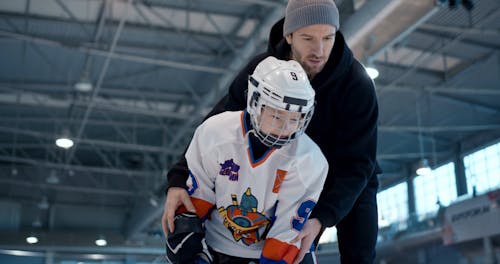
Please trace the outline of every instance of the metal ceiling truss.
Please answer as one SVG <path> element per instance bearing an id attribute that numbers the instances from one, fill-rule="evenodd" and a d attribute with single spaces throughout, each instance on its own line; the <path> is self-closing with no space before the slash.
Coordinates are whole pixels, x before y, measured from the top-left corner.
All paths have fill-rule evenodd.
<path id="1" fill-rule="evenodd" d="M 54 0 L 60 16 L 32 14 L 33 1 L 27 0 L 23 12 L 0 11 L 0 44 L 19 44 L 22 58 L 12 66 L 21 71 L 34 59 L 40 66 L 56 69 L 61 60 L 57 56 L 59 49 L 76 61 L 76 69 L 64 76 L 58 73 L 43 79 L 32 73 L 33 77 L 6 76 L 0 80 L 0 112 L 4 114 L 0 123 L 0 173 L 5 174 L 0 181 L 5 190 L 35 189 L 44 190 L 19 196 L 33 207 L 41 195 L 52 194 L 63 197 L 74 194 L 86 197 L 79 201 L 97 206 L 121 207 L 127 216 L 120 220 L 124 237 L 117 238 L 117 245 L 156 236 L 144 246 L 115 246 L 100 248 L 85 244 L 66 247 L 64 238 L 53 236 L 55 243 L 26 247 L 20 234 L 10 248 L 59 252 L 55 256 L 78 253 L 155 255 L 164 253 L 158 221 L 163 211 L 162 201 L 166 184 L 166 172 L 183 152 L 196 126 L 222 96 L 238 71 L 258 51 L 264 49 L 268 28 L 283 15 L 286 1 L 277 0 L 191 1 L 125 0 L 96 2 L 94 18 L 83 20 L 71 2 Z M 454 147 L 465 140 L 480 144 L 497 136 L 500 129 L 500 106 L 493 99 L 500 96 L 500 88 L 469 84 L 458 87 L 451 81 L 481 62 L 498 56 L 500 29 L 483 27 L 500 15 L 500 8 L 490 10 L 468 27 L 438 24 L 433 17 L 444 12 L 439 7 L 431 7 L 415 23 L 374 50 L 367 48 L 361 61 L 379 66 L 382 78 L 375 80 L 383 121 L 379 125 L 380 142 L 378 158 L 385 171 L 380 177 L 381 185 L 386 187 L 406 177 L 412 164 L 423 156 L 431 158 L 434 166 L 472 149 L 468 144 L 463 150 Z M 56 149 L 54 139 L 65 128 L 71 131 L 76 144 L 69 150 Z M 442 103 L 458 114 L 474 112 L 478 117 L 461 122 L 437 108 Z M 414 60 L 389 61 L 387 55 L 400 47 L 413 55 Z M 86 77 L 92 78 L 93 90 L 87 93 L 73 90 L 75 82 Z M 57 184 L 50 184 L 44 180 L 55 169 L 64 181 Z M 442 56 L 443 67 L 426 65 L 430 56 Z M 380 2 L 367 1 L 365 12 L 384 9 Z M 210 30 L 195 29 L 194 16 L 201 18 Z M 466 46 L 475 51 L 461 56 L 460 52 L 452 52 L 455 46 Z M 67 201 L 54 199 L 54 205 L 77 206 L 77 200 Z M 335 1 L 344 8 L 355 12 L 353 1 Z M 117 4 L 122 6 L 134 16 L 112 13 Z M 44 27 L 60 26 L 71 32 L 47 31 Z M 181 13 L 183 21 L 175 20 L 167 11 Z M 221 17 L 229 17 L 233 22 L 230 26 L 220 22 Z M 426 118 L 422 125 L 417 124 L 417 114 L 424 114 Z M 92 242 L 95 235 L 91 231 L 82 243 Z M 356 23 L 347 21 L 344 28 L 353 29 Z M 47 212 L 47 219 L 55 219 L 55 212 Z M 9 192 L 5 197 L 15 199 L 18 194 Z M 349 32 L 360 41 L 367 37 Z M 9 245 L 5 237 L 1 235 L 0 244 Z M 422 105 L 423 110 L 411 104 L 416 100 Z M 453 59 L 453 67 L 446 63 L 447 57 Z M 224 9 L 214 5 L 227 3 Z M 151 76 L 169 76 L 151 80 Z M 49 226 L 54 229 L 58 223 L 52 222 Z M 423 149 L 416 143 L 420 137 Z M 394 113 L 383 109 L 399 109 Z M 397 6 L 395 1 L 384 1 Z"/>

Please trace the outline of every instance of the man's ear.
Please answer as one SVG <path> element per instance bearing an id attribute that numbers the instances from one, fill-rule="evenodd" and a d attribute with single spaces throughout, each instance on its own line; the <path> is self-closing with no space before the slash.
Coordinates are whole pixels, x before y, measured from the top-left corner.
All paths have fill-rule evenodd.
<path id="1" fill-rule="evenodd" d="M 288 44 L 291 45 L 292 39 L 292 35 L 294 33 L 289 34 L 285 37 Z"/>

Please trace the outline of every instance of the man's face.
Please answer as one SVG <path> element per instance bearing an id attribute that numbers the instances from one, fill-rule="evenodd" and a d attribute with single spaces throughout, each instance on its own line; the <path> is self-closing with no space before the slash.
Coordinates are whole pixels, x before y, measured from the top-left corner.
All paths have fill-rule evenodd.
<path id="1" fill-rule="evenodd" d="M 286 37 L 287 42 L 291 45 L 292 54 L 292 58 L 300 63 L 306 72 L 310 80 L 323 69 L 329 57 L 335 42 L 335 36 L 336 30 L 335 26 L 324 24 L 317 24 L 300 28 Z"/>
<path id="2" fill-rule="evenodd" d="M 301 113 L 281 110 L 275 109 L 271 107 L 264 106 L 261 113 L 259 122 L 260 124 L 260 130 L 265 134 L 269 134 L 277 138 L 285 138 L 290 136 L 297 131 L 301 123 L 302 119 Z"/>

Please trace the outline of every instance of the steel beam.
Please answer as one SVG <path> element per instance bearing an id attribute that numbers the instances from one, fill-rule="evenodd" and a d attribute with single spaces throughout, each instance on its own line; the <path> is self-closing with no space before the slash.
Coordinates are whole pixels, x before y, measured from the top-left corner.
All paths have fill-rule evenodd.
<path id="1" fill-rule="evenodd" d="M 9 156 L 5 155 L 0 155 L 0 161 L 36 166 L 59 169 L 65 169 L 84 172 L 89 173 L 99 173 L 103 175 L 114 175 L 118 177 L 126 176 L 137 177 L 153 177 L 159 173 L 158 171 L 139 171 L 120 169 L 112 169 L 104 167 L 89 166 L 77 165 L 71 164 L 67 166 L 67 165 L 60 163 L 49 162 L 44 160 L 40 160 Z"/>
<path id="2" fill-rule="evenodd" d="M 230 70 L 213 66 L 209 66 L 195 65 L 191 63 L 186 63 L 140 56 L 121 53 L 117 52 L 112 54 L 105 50 L 84 46 L 86 45 L 76 45 L 39 37 L 37 37 L 25 34 L 21 34 L 3 30 L 0 30 L 0 36 L 8 37 L 20 40 L 42 45 L 73 50 L 83 53 L 88 53 L 92 55 L 106 57 L 110 57 L 114 59 L 139 63 L 155 65 L 191 71 L 197 71 L 214 74 L 222 74 L 232 70 Z"/>
<path id="3" fill-rule="evenodd" d="M 460 41 L 466 37 L 466 33 L 462 32 L 449 41 L 446 42 L 436 48 L 434 48 L 428 52 L 424 53 L 417 57 L 413 63 L 413 66 L 404 73 L 394 80 L 393 79 L 389 85 L 396 85 L 402 81 L 405 78 L 415 71 L 420 64 L 425 61 L 428 56 L 427 54 L 431 53 L 439 53 L 444 49 Z M 492 19 L 497 17 L 498 13 L 500 12 L 500 8 L 492 10 L 484 17 L 480 21 L 476 21 L 476 23 L 484 23 Z M 379 91 L 379 94 L 383 92 Z"/>
<path id="4" fill-rule="evenodd" d="M 133 191 L 118 190 L 112 189 L 105 189 L 93 187 L 74 186 L 64 185 L 57 184 L 59 185 L 42 183 L 14 180 L 4 179 L 0 179 L 0 184 L 10 185 L 14 185 L 24 187 L 30 190 L 43 189 L 48 189 L 73 193 L 103 194 L 107 195 L 124 196 L 136 197 L 139 196 L 146 196 L 146 194 Z"/>
<path id="5" fill-rule="evenodd" d="M 145 105 L 145 100 L 113 99 L 109 99 L 98 96 L 94 100 L 94 107 L 97 109 L 101 109 L 109 111 L 141 115 L 152 116 L 182 120 L 188 119 L 191 115 L 186 113 L 170 112 L 171 105 L 168 103 L 156 103 L 155 106 L 149 105 Z M 51 108 L 69 109 L 71 106 L 88 107 L 90 103 L 85 101 L 66 99 L 56 99 L 44 94 L 26 92 L 18 94 L 9 89 L 9 93 L 0 93 L 0 102 L 6 104 L 12 104 L 20 106 L 41 106 Z M 5 91 L 4 87 L 0 89 L 1 90 Z"/>
<path id="6" fill-rule="evenodd" d="M 500 124 L 490 124 L 488 125 L 458 125 L 436 126 L 424 126 L 420 127 L 416 126 L 396 126 L 386 125 L 388 126 L 382 125 L 377 128 L 381 132 L 394 132 L 398 133 L 403 132 L 419 132 L 419 131 L 427 133 L 446 132 L 466 132 L 486 130 L 500 130 Z"/>
<path id="7" fill-rule="evenodd" d="M 79 144 L 89 144 L 101 147 L 101 148 L 105 147 L 118 149 L 132 151 L 143 152 L 160 153 L 172 155 L 177 155 L 182 153 L 182 150 L 173 150 L 155 146 L 147 145 L 134 144 L 118 142 L 102 140 L 82 138 L 75 137 L 73 140 L 75 141 L 75 147 Z M 8 127 L 0 127 L 0 132 L 6 132 L 16 134 L 20 134 L 30 136 L 36 138 L 45 138 L 51 140 L 55 140 L 54 134 L 39 132 L 34 131 Z"/>
<path id="8" fill-rule="evenodd" d="M 381 153 L 376 156 L 378 160 L 388 160 L 409 159 L 418 159 L 422 157 L 422 155 L 425 156 L 437 155 L 438 156 L 450 155 L 450 152 L 441 152 L 435 153 L 431 152 L 419 153 L 421 152 L 417 152 L 415 153 L 399 153 L 387 154 Z"/>

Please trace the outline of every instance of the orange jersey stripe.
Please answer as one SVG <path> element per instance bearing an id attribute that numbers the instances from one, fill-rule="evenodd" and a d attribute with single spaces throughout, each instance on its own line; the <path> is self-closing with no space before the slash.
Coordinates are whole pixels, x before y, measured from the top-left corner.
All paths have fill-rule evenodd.
<path id="1" fill-rule="evenodd" d="M 210 203 L 205 200 L 197 198 L 191 197 L 191 200 L 193 204 L 196 209 L 196 214 L 201 218 L 206 217 L 207 215 L 210 211 L 213 208 L 214 204 Z"/>
<path id="2" fill-rule="evenodd" d="M 273 260 L 284 260 L 288 264 L 293 263 L 293 262 L 297 255 L 299 250 L 296 246 L 283 242 L 273 238 L 269 238 L 265 240 L 263 251 L 262 253 L 263 257 Z"/>
<path id="3" fill-rule="evenodd" d="M 246 132 L 245 126 L 244 113 L 243 111 L 240 116 L 240 121 L 241 123 L 242 135 L 244 139 L 246 135 L 247 130 Z"/>
<path id="4" fill-rule="evenodd" d="M 197 216 L 201 218 L 205 217 L 210 211 L 213 208 L 214 204 L 212 204 L 202 199 L 191 197 L 191 201 L 195 207 Z M 188 211 L 187 210 L 183 205 L 176 210 L 176 214 L 184 213 Z"/>
<path id="5" fill-rule="evenodd" d="M 287 173 L 287 171 L 283 170 L 277 169 L 276 174 L 276 176 L 273 187 L 273 193 L 278 193 L 280 189 L 281 185 L 281 184 L 284 180 Z"/>

